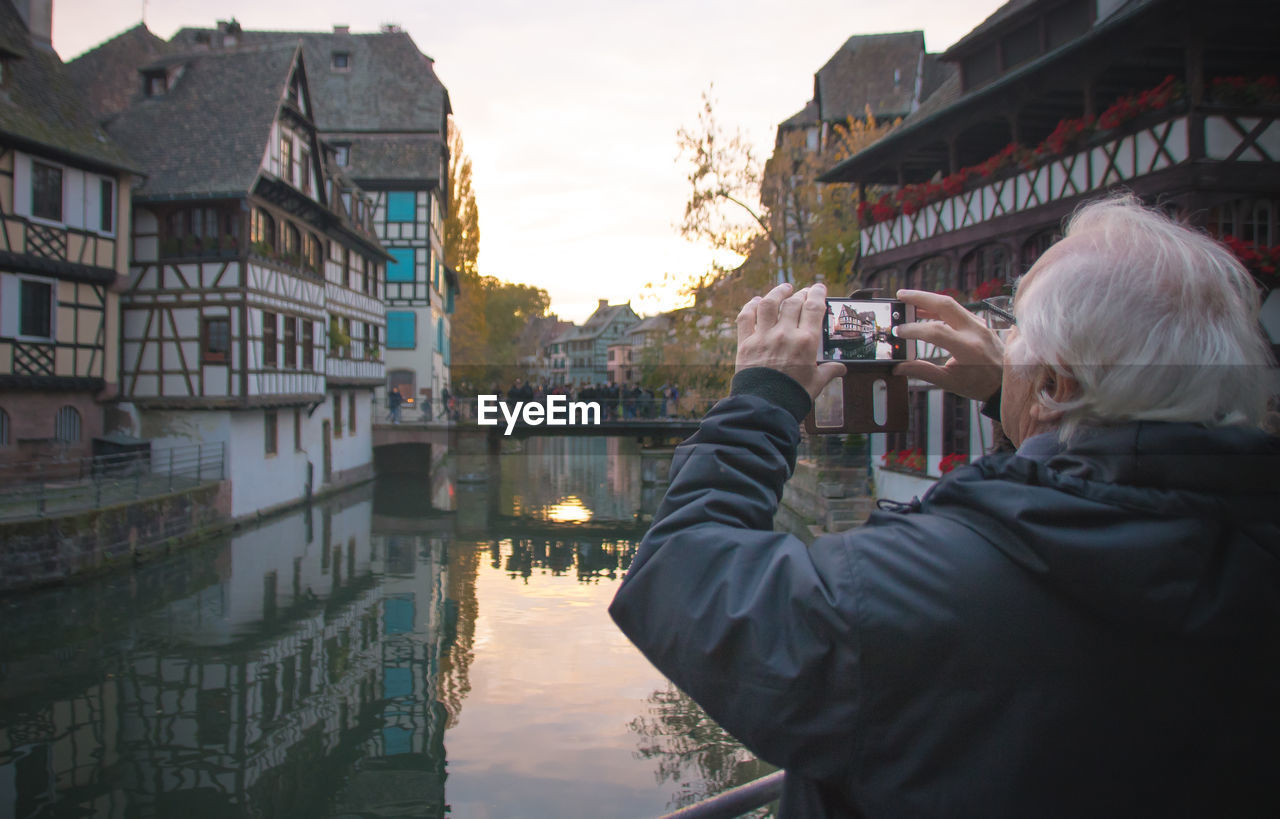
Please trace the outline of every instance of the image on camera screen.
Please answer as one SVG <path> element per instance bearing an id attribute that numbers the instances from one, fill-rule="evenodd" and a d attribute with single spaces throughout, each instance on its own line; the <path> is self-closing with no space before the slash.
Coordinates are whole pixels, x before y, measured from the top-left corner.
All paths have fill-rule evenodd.
<path id="1" fill-rule="evenodd" d="M 899 323 L 903 308 L 900 302 L 879 302 L 856 300 L 828 300 L 823 337 L 822 360 L 843 361 L 889 361 L 902 359 L 902 342 L 890 334 L 893 324 Z"/>

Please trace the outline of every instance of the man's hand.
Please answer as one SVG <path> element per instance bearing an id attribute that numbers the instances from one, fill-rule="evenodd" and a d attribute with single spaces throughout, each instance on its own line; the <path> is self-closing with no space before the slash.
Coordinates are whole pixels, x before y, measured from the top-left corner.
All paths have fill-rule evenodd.
<path id="1" fill-rule="evenodd" d="M 912 360 L 896 365 L 894 374 L 922 379 L 960 396 L 983 401 L 991 398 L 1001 387 L 1003 345 L 996 333 L 987 327 L 984 322 L 949 296 L 924 291 L 898 290 L 898 299 L 917 308 L 917 318 L 925 320 L 899 326 L 896 331 L 898 337 L 931 343 L 949 352 L 951 356 L 943 366 L 922 360 Z"/>
<path id="2" fill-rule="evenodd" d="M 826 288 L 821 282 L 792 294 L 792 284 L 785 283 L 776 287 L 764 297 L 755 297 L 744 306 L 737 318 L 738 340 L 736 372 L 753 367 L 767 367 L 780 371 L 797 381 L 814 400 L 830 381 L 844 374 L 845 366 L 836 362 L 818 363 L 821 347 L 822 323 L 826 308 Z"/>

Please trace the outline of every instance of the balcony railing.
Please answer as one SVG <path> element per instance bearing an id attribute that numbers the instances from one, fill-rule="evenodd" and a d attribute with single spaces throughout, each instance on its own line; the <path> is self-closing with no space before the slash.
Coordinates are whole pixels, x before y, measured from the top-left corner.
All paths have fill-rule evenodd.
<path id="1" fill-rule="evenodd" d="M 1076 151 L 988 183 L 924 205 L 912 213 L 902 213 L 889 220 L 865 227 L 861 234 L 863 257 L 868 257 L 1058 201 L 1101 191 L 1192 161 L 1195 137 L 1203 137 L 1204 159 L 1226 162 L 1274 163 L 1280 159 L 1280 121 L 1273 112 L 1212 106 L 1189 113 L 1183 109 L 1155 122 L 1147 118 L 1136 130 L 1086 145 Z"/>

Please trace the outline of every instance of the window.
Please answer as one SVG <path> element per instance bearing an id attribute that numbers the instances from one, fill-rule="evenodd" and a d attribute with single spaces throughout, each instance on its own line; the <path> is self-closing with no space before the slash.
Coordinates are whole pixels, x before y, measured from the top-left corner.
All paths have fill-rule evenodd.
<path id="1" fill-rule="evenodd" d="M 298 184 L 301 190 L 305 193 L 310 194 L 312 189 L 312 184 L 310 154 L 308 150 L 304 149 L 300 151 L 298 165 Z"/>
<path id="2" fill-rule="evenodd" d="M 350 159 L 350 143 L 334 144 L 335 154 L 335 162 L 338 166 L 345 167 L 349 165 Z"/>
<path id="3" fill-rule="evenodd" d="M 914 289 L 937 291 L 949 288 L 954 286 L 950 272 L 950 265 L 945 256 L 932 256 L 913 264 L 907 274 L 907 286 Z"/>
<path id="4" fill-rule="evenodd" d="M 283 236 L 283 251 L 287 258 L 292 262 L 297 262 L 301 260 L 301 234 L 298 228 L 290 223 L 286 223 L 284 227 Z"/>
<path id="5" fill-rule="evenodd" d="M 414 349 L 416 345 L 416 314 L 410 311 L 388 311 L 386 315 L 387 325 L 387 348 L 392 349 Z"/>
<path id="6" fill-rule="evenodd" d="M 67 443 L 76 443 L 81 440 L 82 432 L 81 415 L 77 409 L 69 405 L 61 408 L 58 412 L 55 419 L 55 439 L 60 442 Z"/>
<path id="7" fill-rule="evenodd" d="M 9 415 L 4 409 L 0 408 L 0 447 L 6 447 L 11 444 L 10 433 L 10 426 Z"/>
<path id="8" fill-rule="evenodd" d="M 307 269 L 317 274 L 323 273 L 323 263 L 322 250 L 320 242 L 313 234 L 308 233 L 306 237 L 306 244 L 305 265 Z"/>
<path id="9" fill-rule="evenodd" d="M 354 435 L 357 426 L 356 413 L 356 394 L 353 392 L 348 394 L 348 430 Z"/>
<path id="10" fill-rule="evenodd" d="M 293 139 L 291 133 L 282 130 L 280 148 L 280 164 L 279 175 L 284 179 L 292 183 L 294 182 L 294 162 Z"/>
<path id="11" fill-rule="evenodd" d="M 284 364 L 286 369 L 297 369 L 297 328 L 298 318 L 291 316 L 286 316 L 283 321 L 284 339 Z"/>
<path id="12" fill-rule="evenodd" d="M 32 161 L 32 214 L 37 217 L 62 222 L 63 218 L 63 172 L 61 168 Z"/>
<path id="13" fill-rule="evenodd" d="M 970 400 L 948 392 L 944 392 L 942 410 L 942 456 L 956 454 L 968 456 L 970 447 Z"/>
<path id="14" fill-rule="evenodd" d="M 263 366 L 273 368 L 277 366 L 278 342 L 277 313 L 264 311 L 262 336 L 263 348 Z"/>
<path id="15" fill-rule="evenodd" d="M 363 257 L 363 274 L 362 291 L 367 294 L 373 295 L 376 291 L 376 282 L 374 274 L 374 266 L 372 260 L 367 257 Z"/>
<path id="16" fill-rule="evenodd" d="M 252 214 L 251 221 L 251 240 L 257 252 L 274 252 L 277 246 L 275 221 L 272 216 L 260 208 L 255 208 Z"/>
<path id="17" fill-rule="evenodd" d="M 411 191 L 395 191 L 387 193 L 387 223 L 413 223 L 416 219 L 416 194 Z"/>
<path id="18" fill-rule="evenodd" d="M 343 426 L 342 419 L 342 408 L 341 395 L 334 393 L 332 400 L 333 428 L 333 437 L 336 438 L 342 437 L 342 430 Z"/>
<path id="19" fill-rule="evenodd" d="M 997 280 L 1003 283 L 1011 279 L 1011 256 L 1002 244 L 991 243 L 979 247 L 969 253 L 962 259 L 960 288 L 971 295 L 977 287 L 989 281 Z"/>
<path id="20" fill-rule="evenodd" d="M 386 278 L 387 282 L 414 282 L 415 252 L 414 248 L 401 248 L 388 248 L 389 253 L 394 259 L 388 264 Z"/>
<path id="21" fill-rule="evenodd" d="M 303 325 L 303 352 L 302 369 L 306 371 L 314 371 L 315 323 L 308 320 L 304 320 Z"/>
<path id="22" fill-rule="evenodd" d="M 158 96 L 164 94 L 167 89 L 167 78 L 165 72 L 149 72 L 144 75 L 144 94 L 147 96 Z"/>
<path id="23" fill-rule="evenodd" d="M 1045 251 L 1061 237 L 1056 229 L 1050 229 L 1036 234 L 1029 238 L 1024 244 L 1022 250 L 1022 272 L 1026 272 Z"/>
<path id="24" fill-rule="evenodd" d="M 293 414 L 294 440 L 295 451 L 300 451 L 303 449 L 302 444 L 302 410 L 294 409 Z"/>
<path id="25" fill-rule="evenodd" d="M 277 452 L 278 447 L 277 414 L 275 411 L 266 411 L 264 414 L 264 451 L 267 456 L 274 456 Z"/>
<path id="26" fill-rule="evenodd" d="M 350 53 L 343 51 L 334 51 L 331 56 L 331 65 L 334 70 L 341 71 L 346 71 L 350 70 Z"/>
<path id="27" fill-rule="evenodd" d="M 27 279 L 20 279 L 19 335 L 24 337 L 51 340 L 53 336 L 53 287 L 51 283 Z"/>
<path id="28" fill-rule="evenodd" d="M 351 285 L 351 254 L 349 248 L 344 247 L 342 251 L 342 258 L 341 281 L 342 285 L 349 288 Z"/>
<path id="29" fill-rule="evenodd" d="M 201 359 L 203 363 L 223 364 L 228 361 L 230 345 L 230 317 L 207 317 L 203 319 L 201 348 L 202 350 Z"/>
<path id="30" fill-rule="evenodd" d="M 106 233 L 114 232 L 114 185 L 112 181 L 107 179 L 99 179 L 99 230 Z"/>

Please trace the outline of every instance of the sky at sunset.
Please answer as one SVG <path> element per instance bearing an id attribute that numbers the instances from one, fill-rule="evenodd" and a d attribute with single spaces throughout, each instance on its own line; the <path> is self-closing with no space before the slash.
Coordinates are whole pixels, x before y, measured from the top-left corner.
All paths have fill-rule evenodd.
<path id="1" fill-rule="evenodd" d="M 234 16 L 245 28 L 325 30 L 346 23 L 358 34 L 394 22 L 410 33 L 449 90 L 456 122 L 472 160 L 481 222 L 480 268 L 483 273 L 546 288 L 559 315 L 581 322 L 601 299 L 628 301 L 643 315 L 675 306 L 675 292 L 646 293 L 645 284 L 672 274 L 680 279 L 708 270 L 711 251 L 684 241 L 676 229 L 687 195 L 686 169 L 677 163 L 676 130 L 695 121 L 702 93 L 713 83 L 718 117 L 725 126 L 740 128 L 767 158 L 777 123 L 799 110 L 813 95 L 813 75 L 851 34 L 923 29 L 930 52 L 944 50 L 998 7 L 1000 0 L 651 0 L 643 3 L 608 0 L 477 0 L 473 2 L 370 0 L 355 4 L 333 0 L 149 0 L 144 19 L 154 34 L 167 38 L 183 25 L 210 26 Z M 143 16 L 143 0 L 54 0 L 53 44 L 65 61 L 137 23 Z"/>

